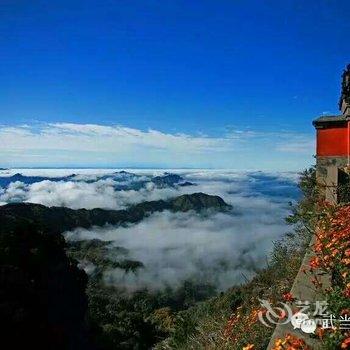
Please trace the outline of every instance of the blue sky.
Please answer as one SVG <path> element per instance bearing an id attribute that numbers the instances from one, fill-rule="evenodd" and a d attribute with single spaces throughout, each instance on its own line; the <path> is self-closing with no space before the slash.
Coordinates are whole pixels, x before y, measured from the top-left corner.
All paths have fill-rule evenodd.
<path id="1" fill-rule="evenodd" d="M 0 166 L 128 166 L 252 168 L 296 170 L 312 162 L 314 132 L 310 122 L 321 113 L 337 113 L 341 71 L 350 61 L 349 33 L 350 1 L 232 1 L 152 1 L 90 1 L 12 1 L 1 1 L 0 18 L 0 34 L 1 56 L 0 61 Z M 59 137 L 63 145 L 53 143 Z"/>

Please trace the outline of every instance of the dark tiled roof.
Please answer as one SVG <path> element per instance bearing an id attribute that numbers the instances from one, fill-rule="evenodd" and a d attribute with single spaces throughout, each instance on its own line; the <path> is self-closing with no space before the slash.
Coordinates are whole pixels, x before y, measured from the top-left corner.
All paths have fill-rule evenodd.
<path id="1" fill-rule="evenodd" d="M 350 119 L 343 115 L 339 115 L 337 116 L 322 116 L 313 121 L 313 125 L 316 127 L 319 126 L 336 124 L 340 123 L 344 123 L 346 121 Z"/>

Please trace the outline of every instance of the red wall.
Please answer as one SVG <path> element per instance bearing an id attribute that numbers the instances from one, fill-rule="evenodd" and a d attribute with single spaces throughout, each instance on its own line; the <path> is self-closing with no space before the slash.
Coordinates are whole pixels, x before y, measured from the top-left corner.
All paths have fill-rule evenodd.
<path id="1" fill-rule="evenodd" d="M 316 149 L 317 156 L 347 156 L 348 150 L 348 130 L 346 125 L 342 127 L 331 127 L 323 129 L 317 129 L 317 151 Z"/>

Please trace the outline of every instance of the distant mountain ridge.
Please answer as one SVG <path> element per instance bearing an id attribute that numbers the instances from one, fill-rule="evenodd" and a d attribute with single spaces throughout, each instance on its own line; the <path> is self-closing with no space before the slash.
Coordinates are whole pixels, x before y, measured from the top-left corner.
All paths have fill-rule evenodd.
<path id="1" fill-rule="evenodd" d="M 136 223 L 152 213 L 167 210 L 178 212 L 210 210 L 221 211 L 225 211 L 231 208 L 221 197 L 200 193 L 186 194 L 165 201 L 163 200 L 143 202 L 132 206 L 125 210 L 109 210 L 97 208 L 89 210 L 85 209 L 78 209 L 76 210 L 64 207 L 47 207 L 41 204 L 25 203 L 11 203 L 0 207 L 0 233 L 5 232 L 22 222 L 38 225 L 42 231 L 49 233 L 59 233 L 79 227 L 88 228 L 92 226 L 102 226 L 106 224 L 120 225 L 128 223 Z"/>
<path id="2" fill-rule="evenodd" d="M 143 187 L 148 183 L 153 183 L 158 188 L 185 186 L 190 186 L 195 185 L 194 183 L 187 181 L 181 176 L 177 174 L 167 173 L 157 176 L 149 176 L 140 175 L 123 171 L 120 171 L 109 174 L 92 176 L 91 178 L 82 176 L 83 175 L 72 174 L 65 176 L 56 177 L 38 176 L 29 176 L 19 173 L 9 176 L 0 176 L 0 187 L 7 187 L 11 183 L 19 181 L 28 185 L 44 181 L 63 182 L 67 181 L 93 183 L 97 181 L 110 179 L 116 182 L 114 186 L 116 190 L 126 190 L 133 189 L 138 190 Z M 124 181 L 129 181 L 129 184 L 125 184 Z"/>
<path id="3" fill-rule="evenodd" d="M 160 176 L 156 176 L 151 179 L 151 180 L 157 187 L 161 188 L 168 187 L 172 187 L 176 185 L 183 186 L 189 186 L 194 185 L 193 183 L 186 181 L 185 183 L 183 177 L 177 174 L 165 173 L 164 175 Z"/>

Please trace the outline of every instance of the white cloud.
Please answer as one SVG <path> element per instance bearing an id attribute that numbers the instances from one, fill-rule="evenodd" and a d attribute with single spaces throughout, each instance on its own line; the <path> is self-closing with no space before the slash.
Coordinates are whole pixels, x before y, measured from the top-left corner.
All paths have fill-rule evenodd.
<path id="1" fill-rule="evenodd" d="M 129 205 L 138 203 L 143 201 L 164 199 L 175 196 L 179 193 L 173 188 L 156 189 L 152 183 L 148 183 L 145 187 L 138 190 L 127 190 L 117 191 L 114 187 L 117 182 L 110 180 L 101 180 L 91 183 L 67 181 L 61 181 L 57 182 L 46 180 L 36 183 L 27 185 L 18 181 L 12 183 L 5 189 L 0 192 L 0 202 L 6 203 L 11 202 L 27 202 L 41 204 L 48 206 L 62 206 L 74 209 L 84 208 L 89 209 L 98 208 L 119 209 L 123 209 Z M 119 186 L 124 182 L 118 182 Z"/>
<path id="2" fill-rule="evenodd" d="M 306 154 L 310 154 L 310 150 L 314 150 L 315 148 L 315 141 L 313 140 L 308 139 L 308 138 L 299 137 L 293 139 L 289 142 L 279 143 L 276 148 L 278 151 L 292 153 Z"/>
<path id="3" fill-rule="evenodd" d="M 160 174 L 160 170 L 141 170 L 134 174 L 114 175 L 112 170 L 91 169 L 83 170 L 29 169 L 23 172 L 27 175 L 60 176 L 75 173 L 78 181 L 54 181 L 46 180 L 29 185 L 18 182 L 11 183 L 7 188 L 0 189 L 0 203 L 12 201 L 26 201 L 52 206 L 65 206 L 73 208 L 93 208 L 97 207 L 119 209 L 138 202 L 169 198 L 185 193 L 202 192 L 221 196 L 225 201 L 233 206 L 233 212 L 202 216 L 193 212 L 181 213 L 155 213 L 138 224 L 125 227 L 115 227 L 93 228 L 89 230 L 78 229 L 66 234 L 69 239 L 88 239 L 95 238 L 114 241 L 115 245 L 128 248 L 130 252 L 128 258 L 138 260 L 145 264 L 145 269 L 138 274 L 125 274 L 121 269 L 113 269 L 105 274 L 106 281 L 133 290 L 144 287 L 155 289 L 161 288 L 167 285 L 177 286 L 188 277 L 211 282 L 223 289 L 234 284 L 239 283 L 246 277 L 252 277 L 256 266 L 263 266 L 273 241 L 282 235 L 287 229 L 284 220 L 289 211 L 288 202 L 296 198 L 298 194 L 296 183 L 298 177 L 296 173 L 279 173 L 245 172 L 214 170 L 176 170 L 186 180 L 197 183 L 196 187 L 164 188 L 158 189 L 149 181 L 151 176 Z M 115 185 L 125 185 L 148 180 L 147 184 L 138 190 L 116 190 Z M 113 179 L 98 179 L 103 175 L 113 175 Z"/>
<path id="4" fill-rule="evenodd" d="M 73 181 L 54 181 L 46 180 L 31 184 L 25 184 L 19 181 L 13 182 L 6 188 L 0 189 L 0 202 L 28 202 L 42 204 L 48 206 L 63 206 L 75 209 L 84 208 L 88 209 L 97 208 L 122 209 L 130 205 L 145 201 L 164 199 L 187 193 L 202 192 L 209 194 L 222 196 L 225 200 L 234 203 L 238 197 L 242 201 L 248 201 L 256 182 L 261 183 L 253 177 L 255 173 L 231 171 L 180 170 L 174 171 L 184 177 L 185 180 L 196 183 L 196 186 L 173 188 L 169 187 L 163 188 L 157 188 L 151 180 L 152 175 L 161 175 L 163 171 L 147 170 L 140 171 L 137 175 L 130 173 L 125 175 L 116 173 L 110 170 L 74 170 L 44 170 L 36 169 L 23 172 L 30 176 L 58 176 L 76 174 Z M 268 175 L 277 183 L 281 179 L 290 183 L 296 180 L 296 173 L 273 173 Z M 15 173 L 16 169 L 2 176 L 6 177 Z M 108 175 L 108 178 L 100 179 L 104 175 Z M 255 203 L 259 203 L 259 198 L 255 198 Z M 261 177 L 260 173 L 256 173 L 257 178 Z M 143 186 L 136 186 L 142 182 Z M 120 190 L 120 186 L 127 187 Z"/>
<path id="5" fill-rule="evenodd" d="M 128 258 L 143 262 L 146 267 L 136 274 L 130 273 L 126 274 L 119 269 L 110 270 L 104 275 L 107 282 L 123 286 L 130 290 L 134 290 L 146 287 L 150 289 L 159 289 L 166 286 L 179 287 L 184 280 L 193 279 L 203 282 L 210 282 L 223 290 L 252 276 L 256 268 L 265 264 L 266 256 L 272 245 L 272 241 L 280 237 L 286 228 L 280 217 L 284 212 L 276 207 L 278 216 L 273 220 L 266 220 L 263 207 L 259 206 L 253 217 L 251 212 L 234 214 L 217 214 L 213 216 L 207 217 L 192 213 L 172 213 L 168 212 L 156 213 L 138 224 L 127 227 L 115 228 L 111 227 L 89 230 L 78 229 L 65 235 L 71 238 L 98 238 L 104 240 L 112 240 L 115 246 L 122 246 L 129 250 Z"/>
<path id="6" fill-rule="evenodd" d="M 220 137 L 209 137 L 202 134 L 191 135 L 166 133 L 151 129 L 146 131 L 120 126 L 108 126 L 92 124 L 55 123 L 32 126 L 0 126 L 0 164 L 11 167 L 26 166 L 124 166 L 197 167 L 249 169 L 287 169 L 293 164 L 295 169 L 305 166 L 309 161 L 308 155 L 312 156 L 313 150 L 310 136 L 284 132 L 278 133 L 269 133 L 250 130 L 234 130 Z M 287 144 L 298 143 L 302 139 L 304 158 L 300 157 L 301 146 L 293 148 Z M 289 153 L 288 157 L 281 153 Z"/>
<path id="7" fill-rule="evenodd" d="M 140 261 L 146 266 L 138 273 L 126 273 L 120 269 L 113 269 L 106 272 L 105 276 L 106 282 L 127 288 L 130 292 L 145 287 L 152 289 L 160 289 L 166 286 L 178 287 L 184 280 L 193 279 L 203 282 L 211 282 L 222 290 L 253 276 L 256 268 L 266 264 L 266 257 L 272 246 L 272 242 L 280 237 L 288 229 L 283 219 L 289 212 L 288 201 L 297 197 L 296 184 L 297 174 L 276 174 L 198 171 L 182 173 L 187 179 L 199 183 L 196 188 L 182 188 L 180 193 L 198 191 L 219 195 L 227 202 L 233 205 L 233 211 L 229 213 L 220 213 L 204 216 L 192 212 L 182 213 L 173 213 L 167 212 L 155 213 L 138 224 L 121 227 L 92 228 L 88 230 L 78 229 L 65 233 L 68 239 L 75 240 L 96 238 L 108 241 L 113 241 L 115 246 L 121 246 L 130 250 L 127 258 Z M 116 260 L 121 258 L 116 256 Z"/>
<path id="8" fill-rule="evenodd" d="M 118 126 L 107 126 L 88 124 L 57 123 L 55 124 L 47 124 L 35 130 L 30 130 L 26 127 L 10 127 L 0 128 L 2 146 L 4 150 L 11 149 L 45 149 L 66 150 L 95 151 L 109 152 L 117 154 L 135 146 L 142 147 L 150 147 L 161 150 L 165 149 L 171 151 L 181 151 L 187 149 L 188 146 L 191 151 L 201 152 L 214 151 L 229 146 L 228 140 L 217 138 L 197 137 L 181 134 L 168 134 L 153 130 L 144 131 Z"/>

